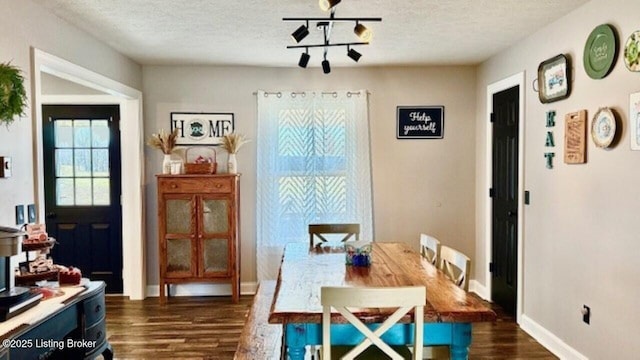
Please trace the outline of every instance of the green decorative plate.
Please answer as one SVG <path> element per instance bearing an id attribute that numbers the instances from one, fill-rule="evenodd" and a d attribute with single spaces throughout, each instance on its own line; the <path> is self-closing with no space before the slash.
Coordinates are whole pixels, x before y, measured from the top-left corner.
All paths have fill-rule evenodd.
<path id="1" fill-rule="evenodd" d="M 603 24 L 596 27 L 589 36 L 586 42 L 584 50 L 583 60 L 586 73 L 593 79 L 600 79 L 605 77 L 610 71 L 615 63 L 617 55 L 617 43 L 616 34 L 613 28 L 607 24 Z"/>
<path id="2" fill-rule="evenodd" d="M 626 67 L 631 71 L 640 72 L 640 30 L 632 33 L 627 40 L 625 45 L 624 52 L 624 59 Z"/>

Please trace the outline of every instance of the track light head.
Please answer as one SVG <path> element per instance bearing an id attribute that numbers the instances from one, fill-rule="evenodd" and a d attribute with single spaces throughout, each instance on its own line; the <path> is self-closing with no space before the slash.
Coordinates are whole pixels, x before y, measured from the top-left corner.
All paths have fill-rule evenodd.
<path id="1" fill-rule="evenodd" d="M 335 6 L 341 2 L 341 0 L 319 0 L 319 7 L 324 11 L 328 11 Z"/>
<path id="2" fill-rule="evenodd" d="M 362 54 L 353 49 L 348 49 L 347 55 L 355 62 L 358 62 L 359 58 L 363 55 Z"/>
<path id="3" fill-rule="evenodd" d="M 354 33 L 364 42 L 370 42 L 372 38 L 372 31 L 365 26 L 359 23 L 356 23 L 356 25 L 354 28 Z"/>
<path id="4" fill-rule="evenodd" d="M 309 33 L 308 27 L 305 25 L 301 25 L 299 28 L 294 31 L 291 35 L 293 39 L 296 43 L 298 43 L 304 39 Z"/>
<path id="5" fill-rule="evenodd" d="M 322 66 L 324 74 L 329 74 L 331 71 L 330 65 L 329 61 L 325 58 L 322 62 Z"/>
<path id="6" fill-rule="evenodd" d="M 300 68 L 306 68 L 308 63 L 310 59 L 310 55 L 307 53 L 302 53 L 298 64 Z"/>

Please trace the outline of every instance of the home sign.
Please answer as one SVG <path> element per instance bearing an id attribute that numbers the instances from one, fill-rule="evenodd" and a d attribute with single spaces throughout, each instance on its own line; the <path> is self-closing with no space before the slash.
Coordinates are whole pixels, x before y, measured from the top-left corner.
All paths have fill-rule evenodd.
<path id="1" fill-rule="evenodd" d="M 223 136 L 234 132 L 234 113 L 201 113 L 171 112 L 171 130 L 178 129 L 178 134 L 176 141 L 176 145 L 219 145 Z"/>
<path id="2" fill-rule="evenodd" d="M 397 124 L 396 137 L 399 139 L 442 139 L 444 127 L 444 106 L 397 106 Z"/>

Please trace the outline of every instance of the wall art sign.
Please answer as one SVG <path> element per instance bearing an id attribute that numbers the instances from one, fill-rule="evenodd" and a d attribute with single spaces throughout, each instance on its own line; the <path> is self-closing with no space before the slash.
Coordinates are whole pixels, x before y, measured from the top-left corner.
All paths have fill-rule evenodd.
<path id="1" fill-rule="evenodd" d="M 610 108 L 606 107 L 598 110 L 592 120 L 591 133 L 592 138 L 597 147 L 606 148 L 610 146 L 614 140 L 616 133 L 616 120 L 614 112 Z"/>
<path id="2" fill-rule="evenodd" d="M 397 128 L 396 135 L 397 139 L 442 139 L 444 130 L 444 106 L 397 106 Z"/>
<path id="3" fill-rule="evenodd" d="M 624 52 L 624 59 L 626 67 L 631 71 L 636 72 L 640 72 L 640 30 L 632 33 L 628 38 L 625 45 Z"/>
<path id="4" fill-rule="evenodd" d="M 586 124 L 587 110 L 581 110 L 576 112 L 570 113 L 565 115 L 565 139 L 564 162 L 568 164 L 580 164 L 586 162 Z"/>
<path id="5" fill-rule="evenodd" d="M 630 128 L 630 144 L 632 150 L 640 150 L 640 92 L 630 94 L 629 116 Z"/>
<path id="6" fill-rule="evenodd" d="M 594 79 L 600 79 L 605 77 L 613 67 L 617 56 L 618 44 L 615 30 L 611 25 L 603 24 L 596 27 L 590 34 L 585 44 L 583 56 L 584 67 L 587 74 Z"/>
<path id="7" fill-rule="evenodd" d="M 561 54 L 546 60 L 539 64 L 538 69 L 538 90 L 539 100 L 543 103 L 548 103 L 560 100 L 569 97 L 571 90 L 571 76 L 570 72 L 571 67 L 567 56 Z"/>
<path id="8" fill-rule="evenodd" d="M 551 169 L 553 168 L 553 159 L 555 156 L 555 152 L 553 152 L 555 145 L 555 143 L 552 130 L 555 126 L 555 122 L 556 110 L 551 110 L 546 113 L 546 123 L 547 133 L 545 141 L 545 147 L 549 148 L 550 151 L 544 153 L 546 161 L 546 168 Z"/>
<path id="9" fill-rule="evenodd" d="M 171 130 L 178 129 L 178 133 L 176 145 L 220 145 L 222 137 L 234 131 L 234 113 L 206 113 L 184 112 L 171 112 Z"/>

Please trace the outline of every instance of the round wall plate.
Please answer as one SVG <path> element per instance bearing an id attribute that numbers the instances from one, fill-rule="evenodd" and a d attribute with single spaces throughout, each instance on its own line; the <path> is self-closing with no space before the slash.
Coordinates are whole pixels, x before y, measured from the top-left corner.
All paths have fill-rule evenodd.
<path id="1" fill-rule="evenodd" d="M 593 79 L 600 79 L 605 77 L 610 71 L 615 63 L 617 52 L 617 41 L 614 28 L 607 24 L 603 24 L 598 26 L 592 31 L 587 40 L 584 49 L 583 60 L 586 73 Z"/>
<path id="2" fill-rule="evenodd" d="M 631 71 L 640 72 L 640 30 L 639 30 L 632 33 L 628 38 L 625 44 L 624 53 L 624 61 L 627 68 Z"/>
<path id="3" fill-rule="evenodd" d="M 610 108 L 600 108 L 596 113 L 592 121 L 591 134 L 593 140 L 596 145 L 601 148 L 606 148 L 610 146 L 616 134 L 616 122 L 614 114 Z"/>

